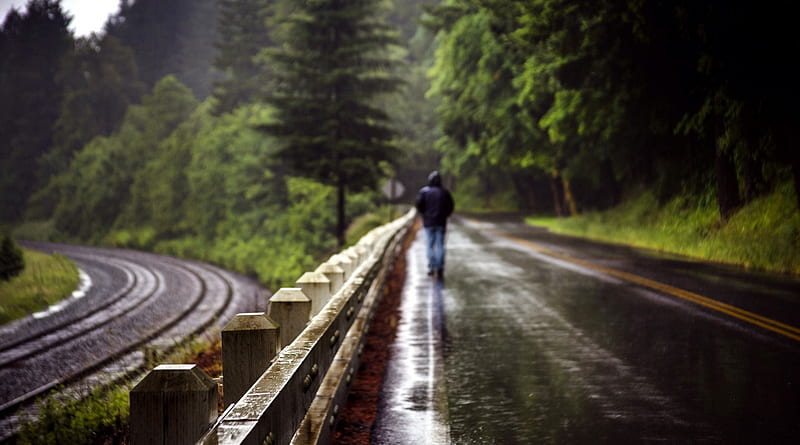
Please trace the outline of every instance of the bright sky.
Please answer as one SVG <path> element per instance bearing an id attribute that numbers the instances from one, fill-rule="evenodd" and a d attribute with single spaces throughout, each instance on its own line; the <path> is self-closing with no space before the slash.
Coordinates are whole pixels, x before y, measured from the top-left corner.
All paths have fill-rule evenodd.
<path id="1" fill-rule="evenodd" d="M 93 32 L 98 32 L 102 31 L 104 25 L 110 15 L 117 12 L 119 8 L 120 0 L 62 0 L 61 5 L 63 10 L 73 17 L 70 27 L 74 32 L 76 36 L 86 36 Z M 12 7 L 16 7 L 17 10 L 24 13 L 28 0 L 0 0 L 0 25 L 4 21 L 7 13 Z"/>

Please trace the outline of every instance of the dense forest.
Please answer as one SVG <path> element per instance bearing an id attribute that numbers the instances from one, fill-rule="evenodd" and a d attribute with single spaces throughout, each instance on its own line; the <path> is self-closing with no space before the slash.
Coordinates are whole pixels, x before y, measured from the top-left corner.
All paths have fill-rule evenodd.
<path id="1" fill-rule="evenodd" d="M 418 1 L 299 2 L 295 0 L 122 0 L 119 12 L 109 19 L 102 34 L 76 39 L 68 29 L 70 20 L 57 0 L 30 0 L 23 11 L 11 10 L 0 26 L 0 133 L 2 166 L 0 223 L 15 228 L 17 237 L 94 243 L 146 249 L 211 261 L 258 277 L 269 285 L 285 284 L 343 242 L 343 228 L 386 201 L 379 191 L 379 181 L 391 175 L 422 178 L 437 160 L 429 148 L 435 138 L 433 108 L 423 99 L 428 87 L 424 64 L 431 65 L 433 34 L 418 23 L 421 10 Z M 359 80 L 349 107 L 369 116 L 352 121 L 362 133 L 377 126 L 360 122 L 386 121 L 381 143 L 367 153 L 358 149 L 376 139 L 344 141 L 338 157 L 349 160 L 333 169 L 310 171 L 311 162 L 331 156 L 293 156 L 281 137 L 266 131 L 280 123 L 280 96 L 285 98 L 327 79 L 298 79 L 279 65 L 282 50 L 300 45 L 297 23 L 309 23 L 312 30 L 349 7 L 352 11 L 340 29 L 364 22 L 349 48 L 343 48 L 334 60 L 346 60 L 341 54 L 352 53 L 351 65 L 369 60 L 359 68 L 327 66 L 338 77 Z M 349 169 L 346 187 L 335 173 Z M 305 37 L 311 44 L 327 35 Z M 415 42 L 417 50 L 406 50 L 406 42 Z M 372 42 L 374 48 L 364 48 L 363 41 Z M 348 200 L 338 199 L 346 190 Z"/>
<path id="2" fill-rule="evenodd" d="M 449 170 L 460 178 L 473 177 L 490 189 L 513 190 L 516 197 L 526 197 L 528 206 L 541 210 L 552 208 L 560 215 L 573 215 L 584 210 L 613 207 L 627 191 L 640 187 L 650 188 L 662 201 L 681 193 L 715 200 L 723 221 L 745 203 L 773 189 L 777 184 L 794 180 L 796 192 L 800 183 L 800 151 L 797 147 L 795 118 L 800 66 L 793 60 L 800 47 L 800 37 L 792 30 L 790 1 L 776 1 L 769 5 L 747 0 L 446 0 L 425 22 L 441 34 L 435 62 L 432 94 L 441 99 L 438 111 L 444 136 L 436 143 Z"/>
<path id="3" fill-rule="evenodd" d="M 406 203 L 431 169 L 441 167 L 461 209 L 526 210 L 567 216 L 615 206 L 633 191 L 647 189 L 663 202 L 680 195 L 717 207 L 721 224 L 745 204 L 782 186 L 799 197 L 800 158 L 793 121 L 800 69 L 794 60 L 800 41 L 791 24 L 790 2 L 778 1 L 768 7 L 750 0 L 623 0 L 124 0 L 101 34 L 76 39 L 69 30 L 70 19 L 57 0 L 30 0 L 24 10 L 12 10 L 0 25 L 0 225 L 16 228 L 16 236 L 135 247 L 202 259 L 254 275 L 273 286 L 290 279 L 342 242 L 344 227 L 383 202 L 378 181 L 395 175 L 407 186 Z"/>

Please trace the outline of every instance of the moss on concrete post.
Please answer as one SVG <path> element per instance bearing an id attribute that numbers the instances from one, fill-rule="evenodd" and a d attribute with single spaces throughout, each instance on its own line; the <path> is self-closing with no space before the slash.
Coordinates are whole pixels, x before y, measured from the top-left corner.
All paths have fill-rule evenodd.
<path id="1" fill-rule="evenodd" d="M 279 325 L 279 329 L 280 347 L 282 348 L 290 344 L 305 328 L 311 317 L 311 299 L 306 296 L 300 288 L 282 288 L 270 298 L 269 311 L 269 317 Z"/>
<path id="2" fill-rule="evenodd" d="M 235 316 L 222 331 L 222 350 L 224 385 L 224 403 L 226 407 L 238 401 L 241 397 L 264 372 L 279 350 L 279 325 L 264 313 L 240 313 Z"/>
<path id="3" fill-rule="evenodd" d="M 160 365 L 153 370 L 138 384 L 130 391 L 130 445 L 155 445 L 168 444 L 173 445 L 194 444 L 217 419 L 218 392 L 216 383 L 203 371 L 195 365 Z"/>

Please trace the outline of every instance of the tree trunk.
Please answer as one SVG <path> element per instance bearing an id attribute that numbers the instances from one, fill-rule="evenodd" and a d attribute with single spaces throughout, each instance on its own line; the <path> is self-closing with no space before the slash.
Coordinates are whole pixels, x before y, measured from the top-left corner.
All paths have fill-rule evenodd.
<path id="1" fill-rule="evenodd" d="M 569 210 L 569 216 L 574 216 L 578 215 L 577 203 L 571 190 L 571 185 L 569 179 L 566 177 L 562 176 L 563 187 L 564 193 L 564 203 L 565 208 Z"/>
<path id="2" fill-rule="evenodd" d="M 337 227 L 336 231 L 337 241 L 337 247 L 341 249 L 345 244 L 345 233 L 346 229 L 345 224 L 345 209 L 346 203 L 345 186 L 343 181 L 339 181 L 337 188 L 338 199 L 337 200 Z"/>
<path id="3" fill-rule="evenodd" d="M 564 198 L 563 182 L 561 178 L 560 172 L 557 170 L 553 170 L 551 178 L 551 190 L 553 195 L 554 207 L 557 217 L 565 217 Z"/>
<path id="4" fill-rule="evenodd" d="M 717 197 L 720 216 L 722 221 L 727 221 L 741 205 L 741 201 L 736 173 L 736 167 L 731 154 L 724 151 L 717 146 L 715 163 L 716 183 Z"/>

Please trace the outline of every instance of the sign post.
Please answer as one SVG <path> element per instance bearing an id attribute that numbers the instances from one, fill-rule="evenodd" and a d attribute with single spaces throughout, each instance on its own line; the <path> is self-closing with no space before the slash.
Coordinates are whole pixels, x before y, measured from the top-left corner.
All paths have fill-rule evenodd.
<path id="1" fill-rule="evenodd" d="M 394 207 L 391 205 L 393 200 L 397 199 L 403 195 L 405 191 L 405 187 L 396 177 L 392 177 L 382 185 L 381 189 L 385 196 L 387 196 L 390 209 L 389 212 L 389 219 L 392 220 L 394 219 Z"/>

